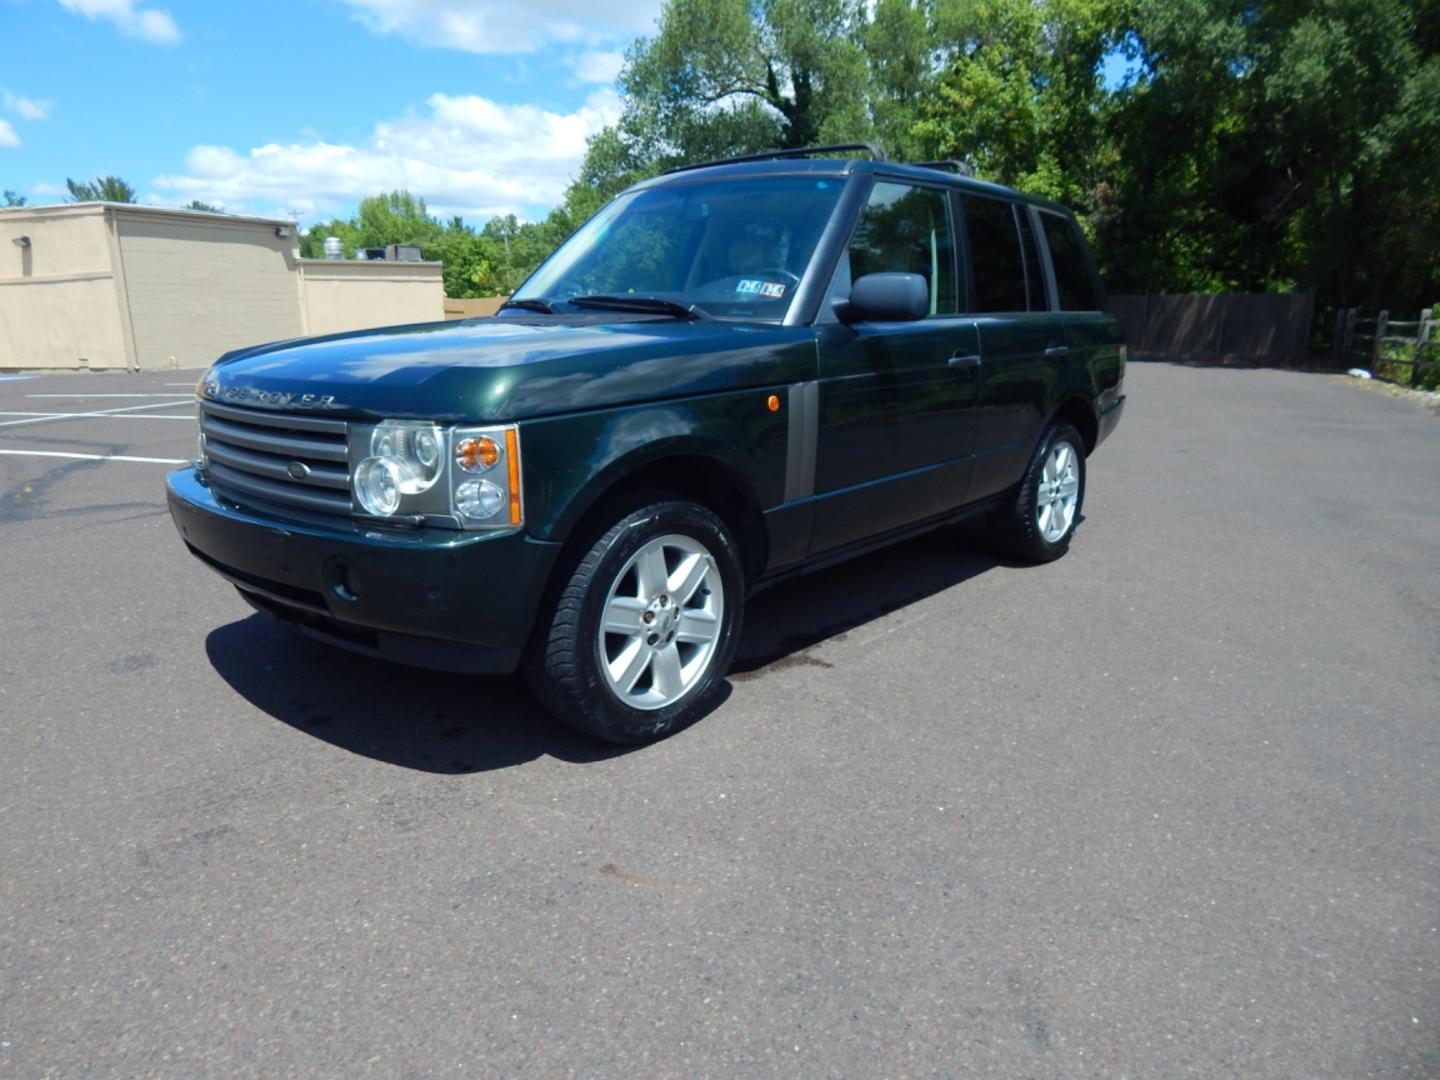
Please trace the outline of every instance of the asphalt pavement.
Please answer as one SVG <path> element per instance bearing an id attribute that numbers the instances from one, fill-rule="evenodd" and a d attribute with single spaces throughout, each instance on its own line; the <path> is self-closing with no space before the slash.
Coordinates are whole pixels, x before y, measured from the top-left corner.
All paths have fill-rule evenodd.
<path id="1" fill-rule="evenodd" d="M 1131 364 L 1125 422 L 1091 462 L 1085 517 L 1068 557 L 1044 567 L 1006 565 L 943 533 L 779 586 L 754 601 L 727 701 L 698 725 L 654 747 L 622 751 L 572 735 L 540 714 L 520 681 L 429 674 L 334 652 L 260 617 L 183 549 L 163 508 L 163 473 L 193 453 L 192 372 L 0 380 L 0 1076 L 1329 1077 L 1440 1076 L 1440 484 L 1440 420 L 1421 408 L 1314 374 Z"/>

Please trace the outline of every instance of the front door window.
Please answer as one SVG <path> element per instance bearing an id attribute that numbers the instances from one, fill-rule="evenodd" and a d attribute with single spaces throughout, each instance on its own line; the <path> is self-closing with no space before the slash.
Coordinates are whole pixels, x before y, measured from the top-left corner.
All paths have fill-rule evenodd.
<path id="1" fill-rule="evenodd" d="M 959 310 L 957 294 L 949 199 L 942 190 L 886 181 L 876 183 L 861 214 L 848 253 L 848 269 L 851 280 L 874 272 L 903 272 L 923 275 L 930 289 L 930 315 L 954 314 Z"/>

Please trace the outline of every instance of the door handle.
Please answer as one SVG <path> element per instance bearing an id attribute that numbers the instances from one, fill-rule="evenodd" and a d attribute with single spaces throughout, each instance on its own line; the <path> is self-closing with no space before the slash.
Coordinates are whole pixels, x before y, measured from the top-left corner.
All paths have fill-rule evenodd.
<path id="1" fill-rule="evenodd" d="M 1056 357 L 1056 358 L 1068 356 L 1070 350 L 1067 345 L 1050 345 L 1045 348 L 1044 353 L 1045 357 Z"/>
<path id="2" fill-rule="evenodd" d="M 982 357 L 978 354 L 969 354 L 957 352 L 948 359 L 948 366 L 954 369 L 968 371 L 978 369 L 982 362 Z"/>

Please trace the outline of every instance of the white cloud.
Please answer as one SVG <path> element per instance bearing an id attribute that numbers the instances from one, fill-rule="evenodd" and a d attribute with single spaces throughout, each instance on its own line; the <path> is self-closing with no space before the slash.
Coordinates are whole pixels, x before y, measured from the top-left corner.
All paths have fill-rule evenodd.
<path id="1" fill-rule="evenodd" d="M 174 45 L 181 41 L 181 33 L 175 21 L 167 11 L 161 9 L 137 7 L 136 0 L 58 0 L 62 7 L 73 13 L 82 15 L 92 20 L 112 21 L 123 34 L 157 44 Z"/>
<path id="2" fill-rule="evenodd" d="M 575 113 L 559 114 L 528 105 L 504 104 L 473 95 L 434 94 L 427 100 L 428 112 L 379 123 L 363 146 L 339 145 L 319 139 L 305 143 L 267 144 L 243 154 L 229 147 L 200 145 L 187 154 L 185 174 L 159 176 L 154 184 L 175 203 L 196 199 L 222 205 L 234 212 L 278 212 L 306 218 L 339 212 L 360 198 L 401 187 L 426 198 L 432 213 L 484 220 L 496 214 L 521 214 L 556 204 L 581 165 L 587 137 L 619 118 L 620 100 L 612 90 L 598 88 Z"/>
<path id="3" fill-rule="evenodd" d="M 68 189 L 62 186 L 42 181 L 32 185 L 29 193 L 37 197 L 51 197 L 60 196 L 68 194 Z"/>
<path id="4" fill-rule="evenodd" d="M 0 86 L 0 106 L 28 121 L 46 120 L 54 105 L 48 101 L 31 99 L 22 95 L 18 95 Z"/>
<path id="5" fill-rule="evenodd" d="M 0 148 L 10 148 L 19 147 L 21 143 L 20 139 L 13 127 L 8 121 L 0 119 Z"/>
<path id="6" fill-rule="evenodd" d="M 613 83 L 624 64 L 624 54 L 617 51 L 602 51 L 590 50 L 581 54 L 575 62 L 576 75 L 584 82 L 608 84 Z"/>
<path id="7" fill-rule="evenodd" d="M 594 43 L 627 39 L 653 31 L 661 0 L 343 0 L 373 33 L 398 34 L 425 46 L 452 48 L 486 55 L 530 52 L 548 42 Z"/>

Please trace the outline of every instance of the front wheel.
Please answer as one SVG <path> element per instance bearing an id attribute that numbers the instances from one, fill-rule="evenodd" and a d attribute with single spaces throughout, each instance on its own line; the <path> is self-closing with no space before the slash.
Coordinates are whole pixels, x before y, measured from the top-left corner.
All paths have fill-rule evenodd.
<path id="1" fill-rule="evenodd" d="M 725 524 L 705 507 L 682 500 L 656 500 L 621 516 L 583 554 L 560 593 L 528 665 L 532 688 L 543 705 L 562 722 L 605 741 L 634 744 L 658 739 L 695 721 L 713 706 L 737 645 L 743 601 L 743 575 L 738 549 Z"/>
<path id="2" fill-rule="evenodd" d="M 1085 466 L 1084 443 L 1078 431 L 1068 423 L 1054 422 L 1044 431 L 1020 484 L 1006 498 L 1006 502 L 991 514 L 988 523 L 992 544 L 1004 554 L 1030 561 L 1043 562 L 1058 558 L 1066 552 L 1079 519 L 1085 491 Z"/>

